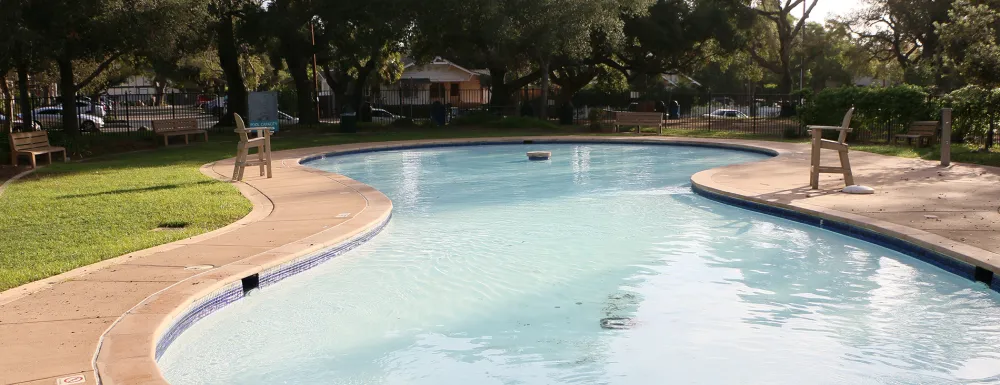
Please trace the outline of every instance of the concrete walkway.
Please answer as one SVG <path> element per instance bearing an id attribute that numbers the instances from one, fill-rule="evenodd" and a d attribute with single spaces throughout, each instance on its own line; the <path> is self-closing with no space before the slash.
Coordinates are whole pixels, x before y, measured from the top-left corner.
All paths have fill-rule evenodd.
<path id="1" fill-rule="evenodd" d="M 387 148 L 400 143 L 376 143 L 324 147 L 276 152 L 274 179 L 261 179 L 249 168 L 246 182 L 236 184 L 255 205 L 251 215 L 228 227 L 193 238 L 134 253 L 0 293 L 0 384 L 51 384 L 67 376 L 84 376 L 84 383 L 94 384 L 95 361 L 104 383 L 164 383 L 152 358 L 151 347 L 163 324 L 191 302 L 245 274 L 336 244 L 379 222 L 391 209 L 391 202 L 379 192 L 354 180 L 297 165 L 297 160 L 306 155 L 363 148 Z M 854 196 L 838 193 L 841 181 L 833 175 L 823 175 L 820 191 L 808 191 L 808 145 L 753 141 L 653 138 L 644 137 L 640 140 L 734 144 L 771 149 L 780 153 L 778 157 L 754 163 L 709 170 L 695 175 L 691 181 L 701 186 L 730 195 L 848 220 L 912 239 L 951 255 L 986 266 L 1000 274 L 1000 168 L 960 165 L 943 170 L 933 162 L 854 152 L 852 158 L 857 182 L 877 188 L 877 195 Z M 232 160 L 206 166 L 202 172 L 225 181 L 231 172 Z M 524 138 L 534 140 L 617 141 L 637 138 L 586 137 Z M 509 139 L 488 139 L 424 141 L 411 143 L 478 142 Z M 209 270 L 190 269 L 200 265 L 211 265 Z M 100 345 L 100 357 L 95 360 L 95 353 Z"/>

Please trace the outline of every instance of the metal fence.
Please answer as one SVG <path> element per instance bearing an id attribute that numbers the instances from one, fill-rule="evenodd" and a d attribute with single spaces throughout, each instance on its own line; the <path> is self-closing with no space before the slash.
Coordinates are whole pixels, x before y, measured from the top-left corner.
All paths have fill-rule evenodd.
<path id="1" fill-rule="evenodd" d="M 804 122 L 798 113 L 799 100 L 794 96 L 773 94 L 718 94 L 707 92 L 606 93 L 584 90 L 566 98 L 555 88 L 548 95 L 547 116 L 552 122 L 592 127 L 613 125 L 617 113 L 624 111 L 663 112 L 665 117 L 664 126 L 669 130 L 723 131 L 774 137 L 802 136 L 806 124 L 833 124 L 833 122 Z M 231 129 L 217 125 L 226 110 L 226 97 L 219 95 L 174 92 L 162 95 L 134 94 L 107 95 L 95 100 L 80 97 L 77 104 L 81 135 L 71 140 L 64 135 L 60 101 L 56 98 L 31 98 L 34 126 L 47 131 L 53 144 L 73 147 L 79 142 L 124 141 L 137 140 L 152 143 L 152 121 L 165 119 L 194 118 L 200 127 L 214 133 L 230 133 Z M 497 98 L 489 88 L 464 89 L 434 85 L 415 89 L 385 88 L 369 90 L 361 99 L 363 120 L 379 125 L 389 125 L 403 119 L 415 122 L 430 122 L 435 111 L 445 110 L 444 124 L 452 124 L 456 119 L 476 114 L 488 114 L 500 116 L 540 116 L 542 89 L 528 88 L 516 90 L 507 98 Z M 909 122 L 878 117 L 877 111 L 858 110 L 855 114 L 849 141 L 853 143 L 891 143 L 894 135 L 907 132 Z M 331 93 L 321 93 L 318 98 L 319 116 L 322 123 L 338 123 L 341 112 L 348 111 L 355 100 L 348 96 L 338 104 Z M 297 124 L 298 111 L 294 93 L 281 93 L 279 97 L 280 125 Z M 977 122 L 978 131 L 964 133 L 965 137 L 954 139 L 986 143 L 984 124 L 988 125 L 989 117 L 955 114 L 955 125 L 960 128 L 964 119 Z M 0 100 L 0 107 L 12 106 L 16 122 L 20 113 L 19 101 Z M 9 151 L 8 137 L 5 132 L 0 137 L 0 153 Z M 0 131 L 11 118 L 0 110 Z M 990 138 L 1000 146 L 1000 134 Z M 1 154 L 4 163 L 10 156 Z"/>

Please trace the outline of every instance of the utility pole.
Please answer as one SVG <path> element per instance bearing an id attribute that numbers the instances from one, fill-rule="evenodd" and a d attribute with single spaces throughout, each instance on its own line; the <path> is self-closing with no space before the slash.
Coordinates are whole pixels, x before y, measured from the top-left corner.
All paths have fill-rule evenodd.
<path id="1" fill-rule="evenodd" d="M 312 21 L 310 21 L 310 27 L 311 39 L 313 50 L 313 64 L 314 96 L 315 108 L 317 123 L 319 123 L 320 119 L 320 102 L 319 95 L 320 89 L 318 77 L 317 63 L 316 46 L 315 34 L 314 29 L 314 25 Z"/>
<path id="2" fill-rule="evenodd" d="M 804 55 L 806 32 L 807 25 L 806 20 L 807 5 L 808 1 L 803 1 L 802 6 L 802 40 L 800 45 L 802 52 L 800 58 L 800 98 L 804 89 Z M 800 99 L 800 103 L 803 101 Z"/>

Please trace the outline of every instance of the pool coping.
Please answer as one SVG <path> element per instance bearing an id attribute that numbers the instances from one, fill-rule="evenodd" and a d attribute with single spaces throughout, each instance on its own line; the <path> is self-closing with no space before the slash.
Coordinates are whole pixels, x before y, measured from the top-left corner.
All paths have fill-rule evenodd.
<path id="1" fill-rule="evenodd" d="M 102 383 L 142 384 L 167 384 L 156 363 L 157 351 L 161 353 L 166 346 L 158 347 L 161 337 L 192 310 L 214 311 L 241 298 L 242 278 L 281 266 L 289 266 L 306 258 L 331 258 L 336 256 L 316 257 L 326 251 L 349 242 L 361 242 L 375 235 L 391 216 L 391 202 L 377 190 L 352 179 L 303 166 L 303 162 L 352 153 L 418 148 L 499 144 L 564 143 L 660 144 L 722 148 L 765 153 L 774 157 L 747 164 L 778 160 L 807 145 L 776 142 L 736 140 L 622 136 L 554 136 L 550 137 L 509 137 L 482 139 L 450 139 L 351 144 L 308 148 L 275 152 L 275 160 L 279 163 L 277 173 L 293 171 L 333 178 L 356 189 L 358 193 L 379 202 L 361 222 L 340 231 L 338 236 L 331 232 L 313 234 L 312 242 L 324 237 L 327 241 L 308 244 L 299 242 L 289 247 L 278 247 L 276 253 L 263 253 L 220 267 L 181 281 L 148 297 L 124 314 L 104 332 L 101 342 L 93 357 L 93 370 Z M 887 234 L 942 256 L 968 264 L 985 264 L 992 272 L 998 272 L 993 253 L 972 246 L 936 243 L 945 237 L 889 222 L 833 210 L 805 205 L 783 205 L 758 199 L 751 194 L 712 181 L 712 173 L 727 168 L 723 167 L 700 172 L 692 176 L 692 188 L 698 193 L 717 200 L 731 199 L 731 203 L 752 205 L 745 207 L 766 212 L 769 206 L 786 211 L 773 212 L 785 217 L 800 215 L 845 223 L 860 229 Z M 220 170 L 231 169 L 233 159 L 206 164 L 202 171 L 219 180 L 229 179 Z M 266 187 L 254 186 L 259 196 L 254 200 L 255 213 L 261 198 L 273 205 L 280 204 L 280 199 L 274 199 Z M 245 196 L 251 183 L 265 184 L 266 180 L 248 177 L 248 183 L 237 183 Z M 306 268 L 313 262 L 304 262 L 299 267 Z"/>

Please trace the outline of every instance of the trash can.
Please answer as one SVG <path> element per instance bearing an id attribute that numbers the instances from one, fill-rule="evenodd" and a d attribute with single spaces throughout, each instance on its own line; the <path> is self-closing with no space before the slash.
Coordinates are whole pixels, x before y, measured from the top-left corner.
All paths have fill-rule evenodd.
<path id="1" fill-rule="evenodd" d="M 341 114 L 340 128 L 340 132 L 347 133 L 357 133 L 357 117 L 355 112 L 351 112 Z"/>

